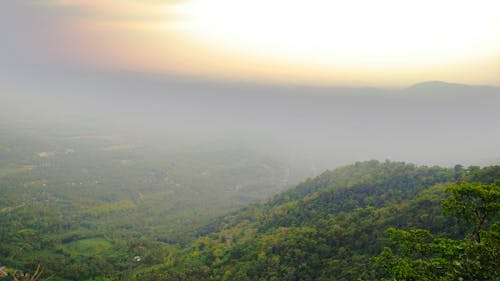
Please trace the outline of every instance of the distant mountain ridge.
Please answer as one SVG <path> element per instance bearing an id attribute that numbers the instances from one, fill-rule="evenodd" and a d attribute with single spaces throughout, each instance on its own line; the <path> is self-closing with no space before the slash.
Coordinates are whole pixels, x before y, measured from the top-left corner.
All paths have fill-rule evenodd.
<path id="1" fill-rule="evenodd" d="M 500 87 L 493 86 L 487 85 L 470 85 L 466 84 L 454 83 L 447 82 L 435 80 L 436 81 L 427 81 L 415 84 L 409 87 L 402 89 L 402 91 L 409 92 L 424 92 L 424 93 L 429 91 L 435 94 L 452 91 L 453 92 L 463 93 L 467 92 L 488 91 L 496 91 L 497 94 L 500 94 Z"/>
<path id="2" fill-rule="evenodd" d="M 25 113 L 17 119 L 46 118 L 53 122 L 66 122 L 70 124 L 87 124 L 136 135 L 185 135 L 197 139 L 225 136 L 246 139 L 269 140 L 284 148 L 285 153 L 311 159 L 311 165 L 320 170 L 365 159 L 392 159 L 424 164 L 450 165 L 454 163 L 471 164 L 489 157 L 500 150 L 500 128 L 497 123 L 500 118 L 500 87 L 466 85 L 434 81 L 423 82 L 404 89 L 365 88 L 266 84 L 233 81 L 227 82 L 148 73 L 114 72 L 91 73 L 83 71 L 68 71 L 63 74 L 56 73 L 28 74 L 21 78 L 9 77 L 0 83 L 0 90 L 7 94 L 0 97 L 0 114 L 6 121 L 9 115 L 19 115 Z"/>
<path id="3" fill-rule="evenodd" d="M 436 80 L 432 80 L 430 81 L 426 81 L 417 83 L 410 86 L 405 89 L 425 88 L 444 87 L 464 87 L 462 86 L 470 87 L 474 85 L 471 85 L 457 83 L 453 83 L 444 81 Z"/>

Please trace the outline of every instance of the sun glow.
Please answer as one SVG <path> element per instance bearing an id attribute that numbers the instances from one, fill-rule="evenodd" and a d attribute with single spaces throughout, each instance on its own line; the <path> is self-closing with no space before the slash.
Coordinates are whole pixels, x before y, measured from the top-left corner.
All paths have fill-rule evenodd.
<path id="1" fill-rule="evenodd" d="M 87 0 L 43 0 L 31 5 L 43 9 L 54 23 L 50 26 L 55 30 L 43 34 L 59 34 L 51 40 L 47 40 L 55 59 L 92 67 L 178 73 L 212 78 L 293 83 L 380 86 L 378 85 L 405 86 L 427 80 L 438 80 L 474 84 L 500 84 L 500 0 L 494 0 L 246 0 Z"/>
<path id="2" fill-rule="evenodd" d="M 430 66 L 434 64 L 452 64 L 499 53 L 500 48 L 500 1 L 494 0 L 463 1 L 451 0 L 424 0 L 416 1 L 394 0 L 359 0 L 341 1 L 333 0 L 321 1 L 259 0 L 247 1 L 225 0 L 190 0 L 173 6 L 174 12 L 181 16 L 175 27 L 212 47 L 251 56 L 323 66 L 376 68 L 381 66 L 388 67 L 415 66 Z"/>

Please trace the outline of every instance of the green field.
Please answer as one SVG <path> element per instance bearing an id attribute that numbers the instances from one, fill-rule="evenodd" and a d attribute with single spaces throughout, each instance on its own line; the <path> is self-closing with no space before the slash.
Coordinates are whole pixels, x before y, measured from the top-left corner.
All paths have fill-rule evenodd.
<path id="1" fill-rule="evenodd" d="M 113 246 L 113 242 L 112 241 L 102 237 L 95 237 L 97 238 L 92 238 L 79 240 L 69 243 L 63 245 L 63 249 L 69 252 L 73 255 L 98 255 L 109 254 L 109 252 Z"/>

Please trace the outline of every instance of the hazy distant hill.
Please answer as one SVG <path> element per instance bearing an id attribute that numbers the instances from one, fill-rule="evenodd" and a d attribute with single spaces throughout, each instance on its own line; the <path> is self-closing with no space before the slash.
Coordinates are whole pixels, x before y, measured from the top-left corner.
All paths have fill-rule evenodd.
<path id="1" fill-rule="evenodd" d="M 456 163 L 475 163 L 500 151 L 500 128 L 497 124 L 500 119 L 500 88 L 454 84 L 434 81 L 421 83 L 401 90 L 369 88 L 291 86 L 257 84 L 242 82 L 224 82 L 144 73 L 110 72 L 95 73 L 69 70 L 63 73 L 55 72 L 13 74 L 2 81 L 2 119 L 7 120 L 13 116 L 29 116 L 39 119 L 41 115 L 60 124 L 62 119 L 70 126 L 96 127 L 126 135 L 137 135 L 161 139 L 173 134 L 200 140 L 245 139 L 263 146 L 278 147 L 292 158 L 307 159 L 318 170 L 369 158 L 380 159 L 399 159 L 418 163 L 450 165 Z"/>
<path id="2" fill-rule="evenodd" d="M 425 93 L 429 94 L 434 93 L 439 93 L 444 94 L 448 93 L 457 94 L 470 92 L 483 93 L 489 91 L 493 91 L 498 93 L 498 87 L 489 86 L 485 85 L 469 85 L 454 83 L 450 83 L 442 81 L 427 81 L 425 82 L 417 83 L 405 89 L 405 91 Z"/>

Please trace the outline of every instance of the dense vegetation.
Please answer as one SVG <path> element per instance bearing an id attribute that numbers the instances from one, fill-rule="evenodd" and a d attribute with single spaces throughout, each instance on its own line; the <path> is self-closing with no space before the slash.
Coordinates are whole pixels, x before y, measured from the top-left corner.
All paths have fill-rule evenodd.
<path id="1" fill-rule="evenodd" d="M 353 280 L 361 279 L 374 280 L 391 276 L 391 271 L 384 271 L 384 262 L 374 262 L 384 248 L 391 246 L 386 229 L 392 226 L 391 238 L 397 240 L 395 233 L 407 233 L 394 228 L 413 229 L 411 233 L 427 233 L 449 244 L 439 244 L 443 250 L 450 246 L 463 245 L 469 224 L 460 225 L 451 217 L 443 215 L 441 211 L 441 201 L 446 198 L 445 187 L 454 182 L 472 181 L 490 184 L 500 179 L 500 167 L 489 167 L 481 169 L 474 167 L 464 170 L 459 165 L 452 169 L 422 167 L 401 163 L 369 161 L 327 172 L 317 178 L 308 180 L 297 187 L 276 197 L 267 204 L 253 206 L 217 221 L 207 233 L 196 240 L 189 249 L 179 254 L 168 264 L 136 276 L 137 280 Z M 489 262 L 498 260 L 499 248 L 498 240 L 488 239 L 485 245 L 473 244 L 477 259 L 484 258 L 483 267 L 477 266 L 474 272 L 487 271 L 490 277 L 476 280 L 490 280 L 498 271 L 498 264 Z M 498 218 L 499 208 L 498 185 L 490 185 L 497 195 L 492 197 L 491 214 L 486 223 L 491 226 Z M 413 275 L 395 275 L 400 280 L 424 280 L 423 276 Z M 486 236 L 498 238 L 498 229 L 489 232 Z M 387 257 L 390 248 L 386 248 L 380 257 Z M 421 267 L 421 272 L 429 272 L 429 268 Z M 430 231 L 418 230 L 424 227 Z M 428 253 L 431 257 L 437 253 Z"/>
<path id="2" fill-rule="evenodd" d="M 490 261 L 498 259 L 498 236 L 499 200 L 500 166 L 462 168 L 459 164 L 453 168 L 429 167 L 397 162 L 367 161 L 325 172 L 319 176 L 305 181 L 294 188 L 277 195 L 266 203 L 253 203 L 242 209 L 217 218 L 197 229 L 195 237 L 187 235 L 184 239 L 175 239 L 159 218 L 166 210 L 144 203 L 157 197 L 158 193 L 140 195 L 141 191 L 129 190 L 134 196 L 117 199 L 115 194 L 96 187 L 70 198 L 71 192 L 59 194 L 56 199 L 48 189 L 34 188 L 34 180 L 22 180 L 11 173 L 1 178 L 5 187 L 12 185 L 16 188 L 2 188 L 3 197 L 13 203 L 1 208 L 1 227 L 0 263 L 15 268 L 35 268 L 37 263 L 43 262 L 46 276 L 54 275 L 51 280 L 359 280 L 378 280 L 384 278 L 396 278 L 400 280 L 424 280 L 423 274 L 446 264 L 451 271 L 460 267 L 456 265 L 464 256 L 476 259 L 475 265 L 468 266 L 466 271 L 475 273 L 481 270 L 490 274 L 482 276 L 486 280 L 491 279 L 499 265 Z M 462 213 L 455 208 L 462 199 L 460 191 L 470 186 L 490 190 L 485 193 L 491 202 L 487 216 L 475 227 L 470 212 Z M 90 203 L 89 194 L 104 197 L 99 204 Z M 444 274 L 437 276 L 443 280 L 456 280 Z M 447 257 L 439 249 L 452 250 Z M 426 276 L 427 280 L 437 280 L 436 276 Z M 134 256 L 140 256 L 140 261 L 134 260 Z"/>
<path id="3" fill-rule="evenodd" d="M 396 254 L 389 248 L 385 248 L 381 255 L 375 258 L 376 263 L 388 271 L 393 278 L 399 280 L 498 280 L 500 273 L 500 223 L 499 219 L 500 211 L 500 188 L 497 184 L 471 183 L 463 183 L 450 186 L 446 190 L 450 195 L 448 199 L 443 200 L 443 211 L 453 216 L 469 230 L 469 236 L 464 239 L 455 239 L 435 237 L 427 230 L 419 229 L 407 231 L 392 228 L 388 229 L 392 240 L 397 247 Z"/>
<path id="4" fill-rule="evenodd" d="M 34 271 L 39 262 L 44 264 L 44 276 L 54 275 L 51 280 L 84 280 L 96 277 L 120 278 L 139 266 L 148 266 L 162 263 L 176 245 L 189 243 L 196 234 L 196 228 L 206 224 L 211 219 L 273 195 L 287 186 L 290 172 L 285 165 L 251 147 L 221 143 L 200 144 L 173 139 L 163 143 L 154 143 L 113 135 L 103 135 L 91 130 L 52 130 L 32 121 L 11 126 L 0 126 L 0 265 L 9 268 Z M 133 256 L 143 257 L 140 263 L 134 261 Z"/>

